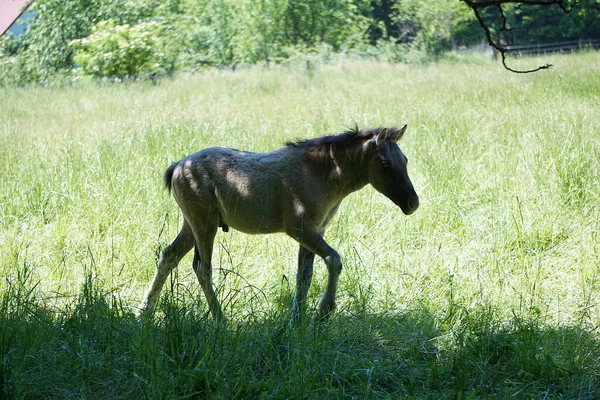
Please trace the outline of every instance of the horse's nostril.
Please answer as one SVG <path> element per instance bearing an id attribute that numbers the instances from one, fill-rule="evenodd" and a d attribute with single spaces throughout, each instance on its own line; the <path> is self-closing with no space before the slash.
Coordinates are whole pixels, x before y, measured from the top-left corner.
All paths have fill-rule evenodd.
<path id="1" fill-rule="evenodd" d="M 415 197 L 409 200 L 409 205 L 412 210 L 416 210 L 419 206 L 419 200 L 418 196 L 415 196 Z"/>

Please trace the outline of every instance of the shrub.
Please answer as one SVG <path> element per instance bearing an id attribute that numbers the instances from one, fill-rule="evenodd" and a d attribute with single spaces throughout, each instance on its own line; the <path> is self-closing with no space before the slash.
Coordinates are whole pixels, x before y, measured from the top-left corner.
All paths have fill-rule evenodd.
<path id="1" fill-rule="evenodd" d="M 91 34 L 86 38 L 75 40 L 69 44 L 75 48 L 74 61 L 80 73 L 97 77 L 112 77 L 121 79 L 147 76 L 173 71 L 174 57 L 170 54 L 163 38 L 165 31 L 163 25 L 155 21 L 145 22 L 132 26 L 126 24 L 117 26 L 113 20 L 107 20 L 99 23 L 94 27 Z"/>

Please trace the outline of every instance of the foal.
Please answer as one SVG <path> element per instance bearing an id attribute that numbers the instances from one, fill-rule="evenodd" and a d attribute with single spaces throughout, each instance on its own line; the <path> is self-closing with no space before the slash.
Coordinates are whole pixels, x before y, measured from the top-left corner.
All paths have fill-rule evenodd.
<path id="1" fill-rule="evenodd" d="M 154 278 L 138 310 L 140 314 L 154 308 L 166 279 L 185 254 L 194 248 L 193 267 L 214 319 L 223 319 L 223 312 L 213 289 L 211 260 L 214 240 L 218 227 L 228 232 L 229 227 L 251 234 L 285 232 L 299 243 L 298 268 L 296 279 L 296 290 L 292 311 L 296 318 L 305 307 L 307 294 L 312 279 L 315 254 L 324 259 L 328 270 L 328 283 L 318 305 L 319 317 L 327 317 L 335 307 L 335 295 L 342 264 L 339 254 L 323 239 L 324 230 L 346 196 L 369 183 L 400 207 L 404 214 L 410 215 L 419 207 L 419 199 L 407 174 L 407 159 L 396 143 L 406 131 L 406 124 L 402 129 L 386 128 L 354 130 L 337 135 L 290 143 L 285 147 L 269 153 L 251 153 L 225 148 L 208 148 L 193 154 L 171 165 L 164 174 L 165 185 L 172 193 L 183 214 L 183 225 L 177 237 L 162 253 Z"/>

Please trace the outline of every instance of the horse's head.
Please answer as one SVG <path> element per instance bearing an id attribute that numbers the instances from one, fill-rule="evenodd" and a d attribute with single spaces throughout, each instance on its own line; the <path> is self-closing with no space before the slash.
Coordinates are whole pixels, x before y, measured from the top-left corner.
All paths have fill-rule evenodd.
<path id="1" fill-rule="evenodd" d="M 397 142 L 403 135 L 407 127 L 406 125 L 400 130 L 385 128 L 375 135 L 368 143 L 368 150 L 370 157 L 368 168 L 369 182 L 379 191 L 399 206 L 406 215 L 412 214 L 419 207 L 419 198 L 408 175 L 407 168 L 407 158 L 398 146 Z"/>

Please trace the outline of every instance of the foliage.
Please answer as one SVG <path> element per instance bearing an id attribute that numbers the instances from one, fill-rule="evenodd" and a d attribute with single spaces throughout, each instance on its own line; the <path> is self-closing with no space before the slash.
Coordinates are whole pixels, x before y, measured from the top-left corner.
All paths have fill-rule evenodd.
<path id="1" fill-rule="evenodd" d="M 109 77 L 124 78 L 164 73 L 173 69 L 173 61 L 169 56 L 167 47 L 161 38 L 165 31 L 164 27 L 155 22 L 145 22 L 134 26 L 124 25 L 115 25 L 113 19 L 101 22 L 93 28 L 92 32 L 88 37 L 70 42 L 71 46 L 77 49 L 74 56 L 74 62 L 81 67 L 84 74 L 100 77 Z"/>
<path id="2" fill-rule="evenodd" d="M 229 1 L 208 0 L 198 5 L 190 4 L 181 18 L 188 32 L 202 32 L 200 42 L 205 44 L 200 51 L 206 64 L 220 66 L 229 66 L 249 63 L 279 61 L 286 58 L 297 49 L 309 49 L 324 43 L 336 51 L 363 41 L 365 19 L 355 13 L 354 3 L 348 0 L 315 1 L 311 2 L 291 0 Z"/>
<path id="3" fill-rule="evenodd" d="M 30 7 L 37 15 L 24 37 L 3 39 L 0 49 L 0 84 L 49 83 L 59 77 L 68 77 L 74 69 L 95 69 L 94 76 L 105 76 L 97 70 L 123 70 L 123 58 L 133 57 L 131 47 L 123 50 L 127 55 L 112 57 L 101 66 L 100 56 L 89 53 L 100 45 L 98 32 L 108 35 L 107 26 L 99 25 L 103 21 L 113 21 L 111 27 L 127 27 L 131 34 L 154 23 L 160 26 L 160 45 L 151 45 L 155 60 L 153 70 L 197 70 L 206 66 L 231 67 L 247 64 L 281 62 L 302 53 L 308 54 L 327 48 L 333 53 L 346 54 L 389 60 L 414 62 L 435 59 L 451 47 L 480 43 L 483 39 L 482 32 L 468 7 L 460 1 L 394 0 L 170 0 L 166 1 L 152 0 L 38 0 Z M 557 7 L 505 6 L 505 14 L 513 31 L 501 30 L 498 10 L 487 11 L 486 18 L 494 33 L 507 43 L 529 43 L 547 40 L 556 41 L 600 36 L 600 0 L 582 0 L 568 17 Z M 79 66 L 74 57 L 77 46 L 68 46 L 74 41 L 86 44 L 87 51 L 80 47 Z M 146 76 L 150 63 L 138 70 Z M 130 47 L 130 40 L 114 41 Z M 139 72 L 130 67 L 126 74 Z M 96 39 L 86 39 L 95 32 Z M 107 66 L 110 61 L 120 65 Z"/>
<path id="4" fill-rule="evenodd" d="M 48 0 L 42 0 L 33 2 L 31 9 L 38 15 L 30 25 L 25 36 L 25 49 L 21 52 L 19 61 L 26 67 L 23 73 L 27 80 L 35 82 L 45 82 L 58 72 L 71 70 L 73 61 L 73 51 L 68 45 L 71 40 L 87 36 L 91 31 L 92 26 L 98 21 L 103 19 L 103 15 L 109 13 L 106 1 L 96 0 L 68 0 L 64 1 Z"/>
<path id="5" fill-rule="evenodd" d="M 600 37 L 600 0 L 581 0 L 569 15 L 565 16 L 561 9 L 553 7 L 509 7 L 507 13 L 508 27 L 512 30 L 508 32 L 499 32 L 505 41 L 514 45 L 543 43 L 548 42 L 558 42 L 569 40 L 596 38 Z"/>
<path id="6" fill-rule="evenodd" d="M 405 0 L 397 4 L 398 20 L 412 21 L 415 26 L 414 30 L 416 34 L 414 38 L 413 46 L 422 49 L 425 54 L 430 54 L 437 55 L 444 49 L 448 48 L 450 40 L 460 23 L 467 19 L 465 15 L 470 11 L 459 2 L 441 1 L 435 2 L 420 0 Z"/>
<path id="7" fill-rule="evenodd" d="M 503 44 L 514 45 L 539 44 L 568 41 L 582 39 L 596 39 L 600 37 L 600 0 L 579 0 L 567 16 L 560 7 L 536 6 L 528 6 L 520 4 L 505 4 L 502 8 L 506 21 L 506 26 L 502 26 L 502 18 L 498 8 L 485 9 L 482 14 L 485 22 L 489 27 L 494 38 Z M 479 24 L 471 19 L 461 24 L 455 34 L 458 42 L 468 44 L 476 42 L 475 38 L 482 36 L 477 34 L 480 30 Z"/>

